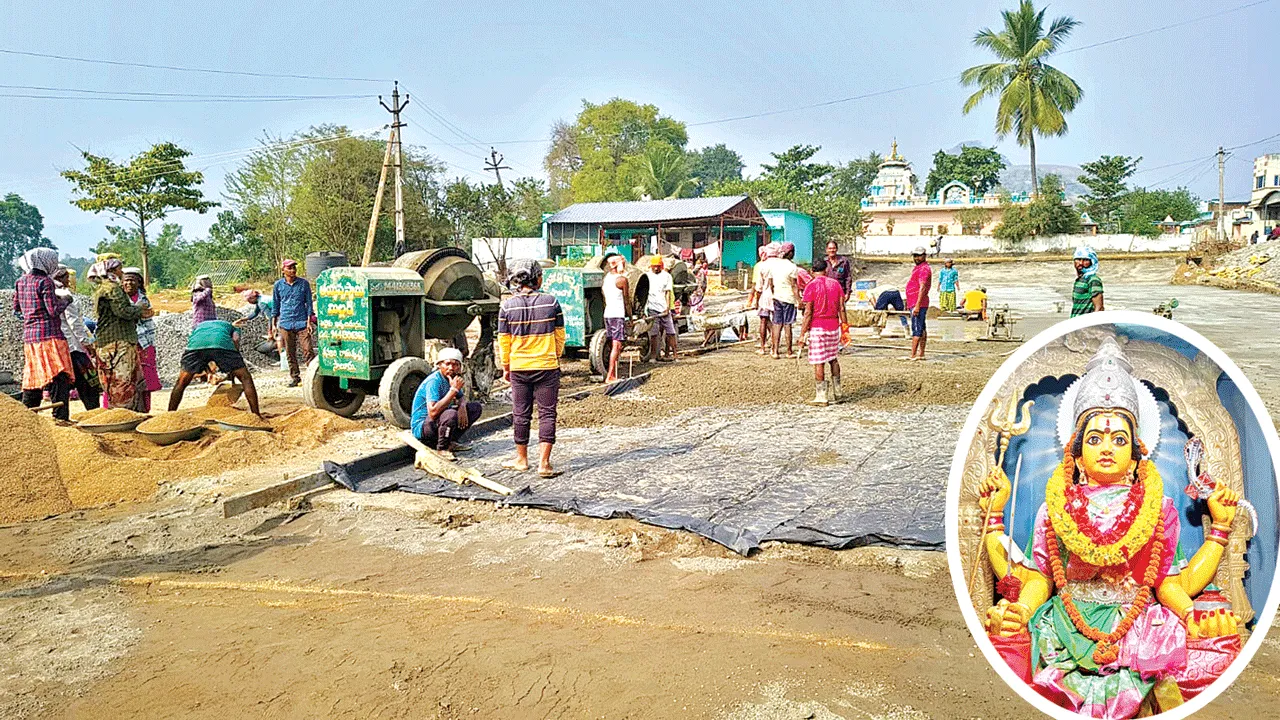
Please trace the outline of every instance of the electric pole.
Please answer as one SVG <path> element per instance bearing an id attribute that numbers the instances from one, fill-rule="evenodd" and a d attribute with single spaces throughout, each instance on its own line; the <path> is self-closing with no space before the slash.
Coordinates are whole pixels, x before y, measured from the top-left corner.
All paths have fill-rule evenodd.
<path id="1" fill-rule="evenodd" d="M 503 188 L 500 171 L 504 169 L 508 170 L 513 169 L 502 164 L 504 157 L 491 147 L 491 152 L 490 159 L 485 161 L 485 170 L 494 172 L 498 186 Z"/>
<path id="2" fill-rule="evenodd" d="M 1225 158 L 1226 156 L 1224 148 L 1220 145 L 1217 155 L 1218 168 L 1219 190 L 1218 224 L 1219 240 L 1225 240 L 1227 235 L 1226 231 L 1225 204 L 1225 185 L 1224 178 Z"/>
<path id="3" fill-rule="evenodd" d="M 396 81 L 392 92 L 392 104 L 389 108 L 379 95 L 379 102 L 393 117 L 392 129 L 391 133 L 393 148 L 395 203 L 395 246 L 393 257 L 397 258 L 405 252 L 405 242 L 402 185 L 402 149 L 400 113 L 408 104 L 410 99 L 408 93 L 404 96 L 402 104 L 398 88 L 398 81 Z"/>

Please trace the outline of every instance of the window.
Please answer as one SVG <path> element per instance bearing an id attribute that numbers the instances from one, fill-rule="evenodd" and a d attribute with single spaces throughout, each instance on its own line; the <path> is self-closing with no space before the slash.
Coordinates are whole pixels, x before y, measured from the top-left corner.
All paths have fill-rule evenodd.
<path id="1" fill-rule="evenodd" d="M 692 236 L 693 244 L 694 249 L 704 247 L 708 244 L 708 232 L 694 232 Z"/>
<path id="2" fill-rule="evenodd" d="M 664 241 L 673 245 L 678 245 L 680 240 L 680 232 L 668 232 L 664 234 Z"/>
<path id="3" fill-rule="evenodd" d="M 1260 189 L 1264 187 L 1265 181 L 1265 175 L 1256 177 L 1255 189 Z"/>
<path id="4" fill-rule="evenodd" d="M 1272 185 L 1275 186 L 1280 186 L 1280 175 L 1275 175 L 1277 176 L 1273 176 L 1273 181 Z"/>
<path id="5" fill-rule="evenodd" d="M 730 242 L 741 242 L 744 238 L 744 231 L 738 230 L 731 230 L 726 232 L 726 240 Z"/>
<path id="6" fill-rule="evenodd" d="M 930 236 L 934 235 L 934 226 L 930 225 L 921 225 L 919 234 L 923 236 Z"/>
<path id="7" fill-rule="evenodd" d="M 606 234 L 607 240 L 612 241 L 616 244 L 622 241 L 622 233 L 612 232 Z"/>

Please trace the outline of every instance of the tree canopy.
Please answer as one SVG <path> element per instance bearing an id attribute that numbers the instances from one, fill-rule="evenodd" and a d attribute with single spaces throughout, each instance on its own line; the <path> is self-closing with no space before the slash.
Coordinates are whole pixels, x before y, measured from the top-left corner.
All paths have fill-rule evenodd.
<path id="1" fill-rule="evenodd" d="M 701 195 L 707 187 L 731 180 L 741 180 L 744 164 L 741 155 L 722 143 L 689 152 L 690 174 L 699 181 L 693 195 Z"/>
<path id="2" fill-rule="evenodd" d="M 835 192 L 843 196 L 852 198 L 860 201 L 869 195 L 869 190 L 875 179 L 883 160 L 880 154 L 872 150 L 865 158 L 857 158 L 842 165 L 836 165 L 830 177 L 830 185 Z"/>
<path id="3" fill-rule="evenodd" d="M 573 202 L 594 202 L 638 199 L 636 188 L 644 185 L 646 171 L 655 156 L 650 153 L 666 153 L 668 148 L 683 153 L 688 138 L 684 123 L 662 115 L 656 106 L 616 98 L 599 105 L 585 101 L 576 121 L 572 135 L 581 164 L 570 180 Z M 671 166 L 673 171 L 684 170 L 684 177 L 669 176 L 662 179 L 667 186 L 678 186 L 689 177 L 687 163 Z"/>
<path id="4" fill-rule="evenodd" d="M 162 219 L 174 210 L 187 210 L 203 213 L 216 206 L 216 202 L 205 201 L 199 187 L 203 181 L 202 172 L 186 170 L 184 161 L 191 153 L 171 142 L 157 143 L 122 165 L 107 157 L 94 155 L 86 151 L 80 153 L 87 166 L 82 170 L 66 170 L 61 175 L 73 184 L 73 192 L 76 196 L 72 203 L 83 210 L 95 213 L 105 212 L 116 218 L 129 222 L 135 231 L 139 247 L 139 260 L 146 284 L 151 281 L 146 230 L 151 223 Z"/>
<path id="5" fill-rule="evenodd" d="M 1056 175 L 1045 175 L 1040 193 L 1027 204 L 1015 204 L 1004 199 L 1002 221 L 992 232 L 996 238 L 1007 243 L 1014 244 L 1035 237 L 1077 233 L 1081 231 L 1081 223 L 1079 213 L 1065 201 L 1061 179 Z"/>
<path id="6" fill-rule="evenodd" d="M 990 51 L 999 61 L 967 68 L 961 75 L 961 85 L 978 88 L 964 103 L 963 111 L 966 115 L 987 97 L 999 97 L 995 125 L 997 137 L 1003 138 L 1012 133 L 1020 146 L 1029 147 L 1033 195 L 1039 191 L 1036 169 L 1035 135 L 1058 136 L 1066 134 L 1068 128 L 1065 116 L 1079 104 L 1083 94 L 1078 84 L 1063 72 L 1048 64 L 1047 60 L 1063 45 L 1080 22 L 1066 16 L 1056 18 L 1045 28 L 1045 9 L 1036 10 L 1032 0 L 1021 0 L 1017 9 L 1002 12 L 1003 28 L 997 31 L 984 27 L 972 40 L 977 47 Z"/>
<path id="7" fill-rule="evenodd" d="M 1006 167 L 1005 161 L 995 149 L 966 146 L 957 154 L 953 155 L 940 150 L 933 156 L 933 166 L 926 179 L 925 194 L 931 198 L 947 184 L 953 181 L 962 182 L 977 194 L 984 195 L 998 187 L 1000 174 Z"/>
<path id="8" fill-rule="evenodd" d="M 1121 232 L 1147 236 L 1156 236 L 1161 232 L 1158 224 L 1168 216 L 1178 223 L 1193 220 L 1200 216 L 1199 199 L 1186 188 L 1171 190 L 1156 189 L 1152 190 L 1139 188 L 1126 193 L 1123 197 L 1119 211 Z"/>
<path id="9" fill-rule="evenodd" d="M 43 236 L 44 224 L 43 216 L 35 206 L 27 202 L 15 193 L 8 193 L 0 203 L 0 287 L 12 287 L 20 273 L 16 263 L 17 259 L 27 251 L 39 247 L 57 248 Z M 7 308 L 0 310 L 8 312 Z"/>
<path id="10" fill-rule="evenodd" d="M 1125 195 L 1129 192 L 1126 182 L 1136 171 L 1142 158 L 1138 157 L 1102 155 L 1098 160 L 1084 164 L 1080 167 L 1084 172 L 1076 179 L 1090 189 L 1090 193 L 1082 198 L 1082 206 L 1099 225 L 1104 232 L 1118 232 L 1120 225 L 1120 218 L 1117 212 L 1123 204 Z"/>

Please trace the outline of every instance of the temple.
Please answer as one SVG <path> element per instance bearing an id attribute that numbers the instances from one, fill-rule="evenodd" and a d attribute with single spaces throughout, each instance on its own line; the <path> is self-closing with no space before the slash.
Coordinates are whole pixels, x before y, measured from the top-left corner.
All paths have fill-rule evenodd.
<path id="1" fill-rule="evenodd" d="M 1002 219 L 1002 209 L 999 197 L 996 193 L 977 194 L 965 183 L 953 181 L 945 185 L 932 197 L 916 192 L 915 177 L 909 162 L 899 154 L 895 139 L 889 156 L 882 163 L 867 196 L 861 202 L 866 235 L 930 236 L 935 235 L 990 235 Z M 1025 193 L 1010 196 L 1011 202 L 1024 203 L 1031 200 Z M 978 212 L 958 214 L 972 209 Z"/>

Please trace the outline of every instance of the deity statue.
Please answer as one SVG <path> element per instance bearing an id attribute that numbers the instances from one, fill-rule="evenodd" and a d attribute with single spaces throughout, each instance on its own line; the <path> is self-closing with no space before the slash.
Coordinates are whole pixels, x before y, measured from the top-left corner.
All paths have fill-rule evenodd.
<path id="1" fill-rule="evenodd" d="M 1225 671 L 1241 649 L 1240 621 L 1211 583 L 1225 551 L 1241 495 L 1221 484 L 1206 495 L 1211 525 L 1202 544 L 1188 560 L 1182 549 L 1182 520 L 1151 457 L 1161 433 L 1159 406 L 1148 388 L 1132 376 L 1133 368 L 1114 338 L 1107 337 L 1086 367 L 1084 375 L 1065 390 L 1056 425 L 1064 456 L 1047 482 L 1026 553 L 1017 553 L 1005 531 L 1002 517 L 1012 487 L 1001 467 L 993 468 L 981 483 L 979 505 L 989 514 L 982 541 L 1003 598 L 986 612 L 985 627 L 992 642 L 1008 664 L 1042 696 L 1085 717 L 1128 718 L 1163 712 L 1195 696 Z"/>

